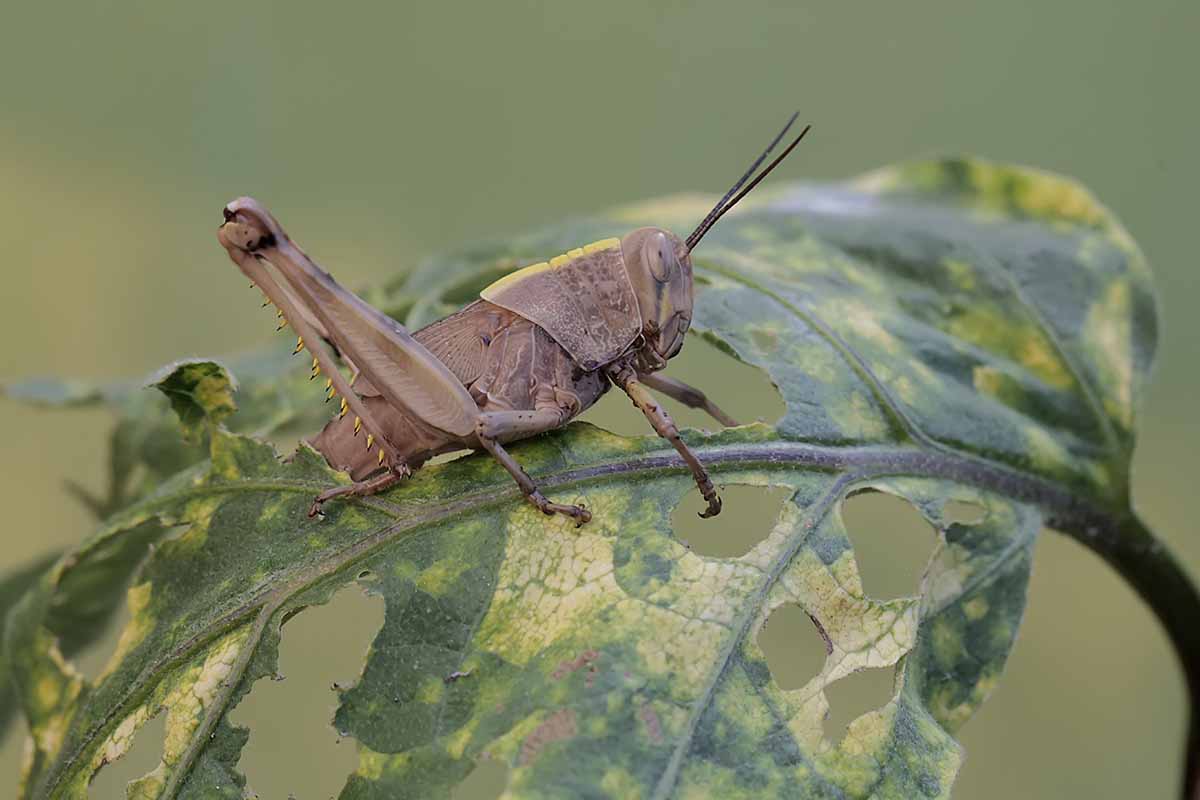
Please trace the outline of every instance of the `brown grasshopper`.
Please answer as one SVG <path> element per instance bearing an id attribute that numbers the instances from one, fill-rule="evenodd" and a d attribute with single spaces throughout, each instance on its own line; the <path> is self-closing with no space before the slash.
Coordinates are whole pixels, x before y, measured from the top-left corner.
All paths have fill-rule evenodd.
<path id="1" fill-rule="evenodd" d="M 722 503 L 703 464 L 681 439 L 674 423 L 648 388 L 705 411 L 726 426 L 738 424 L 695 388 L 657 373 L 681 350 L 694 311 L 691 253 L 708 230 L 787 156 L 809 130 L 807 126 L 769 166 L 750 179 L 797 118 L 794 114 L 782 131 L 685 240 L 660 228 L 640 228 L 619 239 L 605 239 L 510 274 L 484 289 L 478 301 L 413 333 L 344 288 L 296 246 L 269 212 L 252 198 L 241 197 L 227 205 L 217 237 L 237 266 L 261 290 L 299 337 L 295 352 L 311 351 L 313 377 L 325 373 L 328 399 L 341 396 L 341 411 L 311 442 L 333 468 L 347 471 L 355 483 L 321 492 L 314 500 L 309 516 L 320 514 L 322 504 L 336 497 L 374 494 L 404 479 L 433 456 L 462 449 L 486 450 L 513 476 L 527 500 L 544 513 L 568 515 L 580 526 L 591 518 L 585 507 L 550 502 L 503 445 L 562 426 L 593 404 L 613 383 L 622 389 L 660 435 L 671 443 L 690 469 L 707 506 L 701 517 L 718 515 Z M 338 355 L 353 376 L 347 379 L 339 368 Z"/>

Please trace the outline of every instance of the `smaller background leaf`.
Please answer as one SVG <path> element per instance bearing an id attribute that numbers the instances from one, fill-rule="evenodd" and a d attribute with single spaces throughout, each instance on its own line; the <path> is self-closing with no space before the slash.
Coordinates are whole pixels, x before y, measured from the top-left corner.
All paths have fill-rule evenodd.
<path id="1" fill-rule="evenodd" d="M 5 617 L 18 600 L 59 557 L 57 552 L 16 569 L 0 580 L 0 609 Z M 10 682 L 9 664 L 6 651 L 0 645 L 0 734 L 6 729 L 16 709 L 12 688 Z"/>
<path id="2" fill-rule="evenodd" d="M 214 361 L 175 362 L 164 368 L 151 384 L 166 395 L 179 419 L 180 426 L 189 441 L 198 441 L 205 429 L 205 423 L 218 424 L 235 412 L 237 408 L 233 395 L 237 388 L 236 383 L 224 366 Z"/>

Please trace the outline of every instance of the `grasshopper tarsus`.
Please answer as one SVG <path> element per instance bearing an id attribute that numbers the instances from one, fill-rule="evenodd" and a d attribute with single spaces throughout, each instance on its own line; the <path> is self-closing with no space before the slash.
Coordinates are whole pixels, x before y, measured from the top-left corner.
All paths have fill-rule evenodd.
<path id="1" fill-rule="evenodd" d="M 546 516 L 552 516 L 559 514 L 577 519 L 587 515 L 586 509 L 581 506 L 570 504 L 561 504 L 550 501 L 536 488 L 527 496 L 527 500 L 537 509 Z"/>
<path id="2" fill-rule="evenodd" d="M 308 512 L 308 518 L 320 517 L 324 519 L 323 507 L 325 503 L 337 498 L 357 496 L 359 497 L 373 495 L 411 476 L 412 472 L 408 465 L 402 464 L 371 479 L 329 489 L 321 493 L 314 498 Z"/>
<path id="3" fill-rule="evenodd" d="M 703 519 L 708 519 L 717 516 L 722 511 L 722 502 L 719 496 L 714 496 L 708 499 L 708 506 L 704 511 L 698 512 L 698 516 Z"/>

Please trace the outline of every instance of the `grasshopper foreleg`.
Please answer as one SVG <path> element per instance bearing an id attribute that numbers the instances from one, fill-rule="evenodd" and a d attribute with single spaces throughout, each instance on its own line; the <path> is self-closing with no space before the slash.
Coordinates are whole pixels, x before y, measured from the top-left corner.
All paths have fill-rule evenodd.
<path id="1" fill-rule="evenodd" d="M 627 394 L 635 406 L 642 411 L 659 436 L 670 442 L 690 469 L 700 493 L 707 503 L 707 509 L 699 514 L 704 519 L 720 514 L 722 503 L 704 465 L 682 440 L 672 419 L 638 378 L 637 374 L 630 366 L 616 367 L 609 373 L 614 383 Z"/>
<path id="2" fill-rule="evenodd" d="M 638 381 L 644 385 L 666 395 L 690 408 L 701 409 L 723 425 L 729 427 L 736 427 L 739 423 L 710 400 L 703 391 L 679 380 L 657 373 L 638 375 Z"/>
<path id="3" fill-rule="evenodd" d="M 517 483 L 528 502 L 547 515 L 562 514 L 575 520 L 577 527 L 591 520 L 591 514 L 583 506 L 561 504 L 550 501 L 542 494 L 533 480 L 520 465 L 501 445 L 499 441 L 520 438 L 559 427 L 568 415 L 563 408 L 544 406 L 532 411 L 498 411 L 481 413 L 477 425 L 477 437 L 481 445 L 507 470 Z"/>

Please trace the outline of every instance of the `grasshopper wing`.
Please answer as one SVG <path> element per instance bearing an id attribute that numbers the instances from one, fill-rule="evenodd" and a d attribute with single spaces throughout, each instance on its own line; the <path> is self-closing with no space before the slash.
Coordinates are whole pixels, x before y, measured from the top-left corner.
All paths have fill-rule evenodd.
<path id="1" fill-rule="evenodd" d="M 345 289 L 295 245 L 268 211 L 251 198 L 240 198 L 227 206 L 227 219 L 240 227 L 225 238 L 244 237 L 243 249 L 273 266 L 285 281 L 286 291 L 295 298 L 302 314 L 317 318 L 326 335 L 390 404 L 433 428 L 460 438 L 468 438 L 474 433 L 478 407 L 459 379 L 400 324 Z"/>
<path id="2" fill-rule="evenodd" d="M 459 311 L 413 332 L 413 336 L 451 370 L 465 386 L 470 386 L 482 375 L 487 363 L 487 349 L 493 334 L 514 314 L 481 301 L 475 301 Z"/>
<path id="3" fill-rule="evenodd" d="M 620 240 L 614 238 L 597 242 L 542 263 L 523 268 L 489 285 L 480 293 L 483 299 L 516 313 L 543 328 L 571 357 L 576 364 L 589 371 L 612 361 L 624 352 L 640 333 L 641 317 L 637 298 L 625 267 Z"/>

